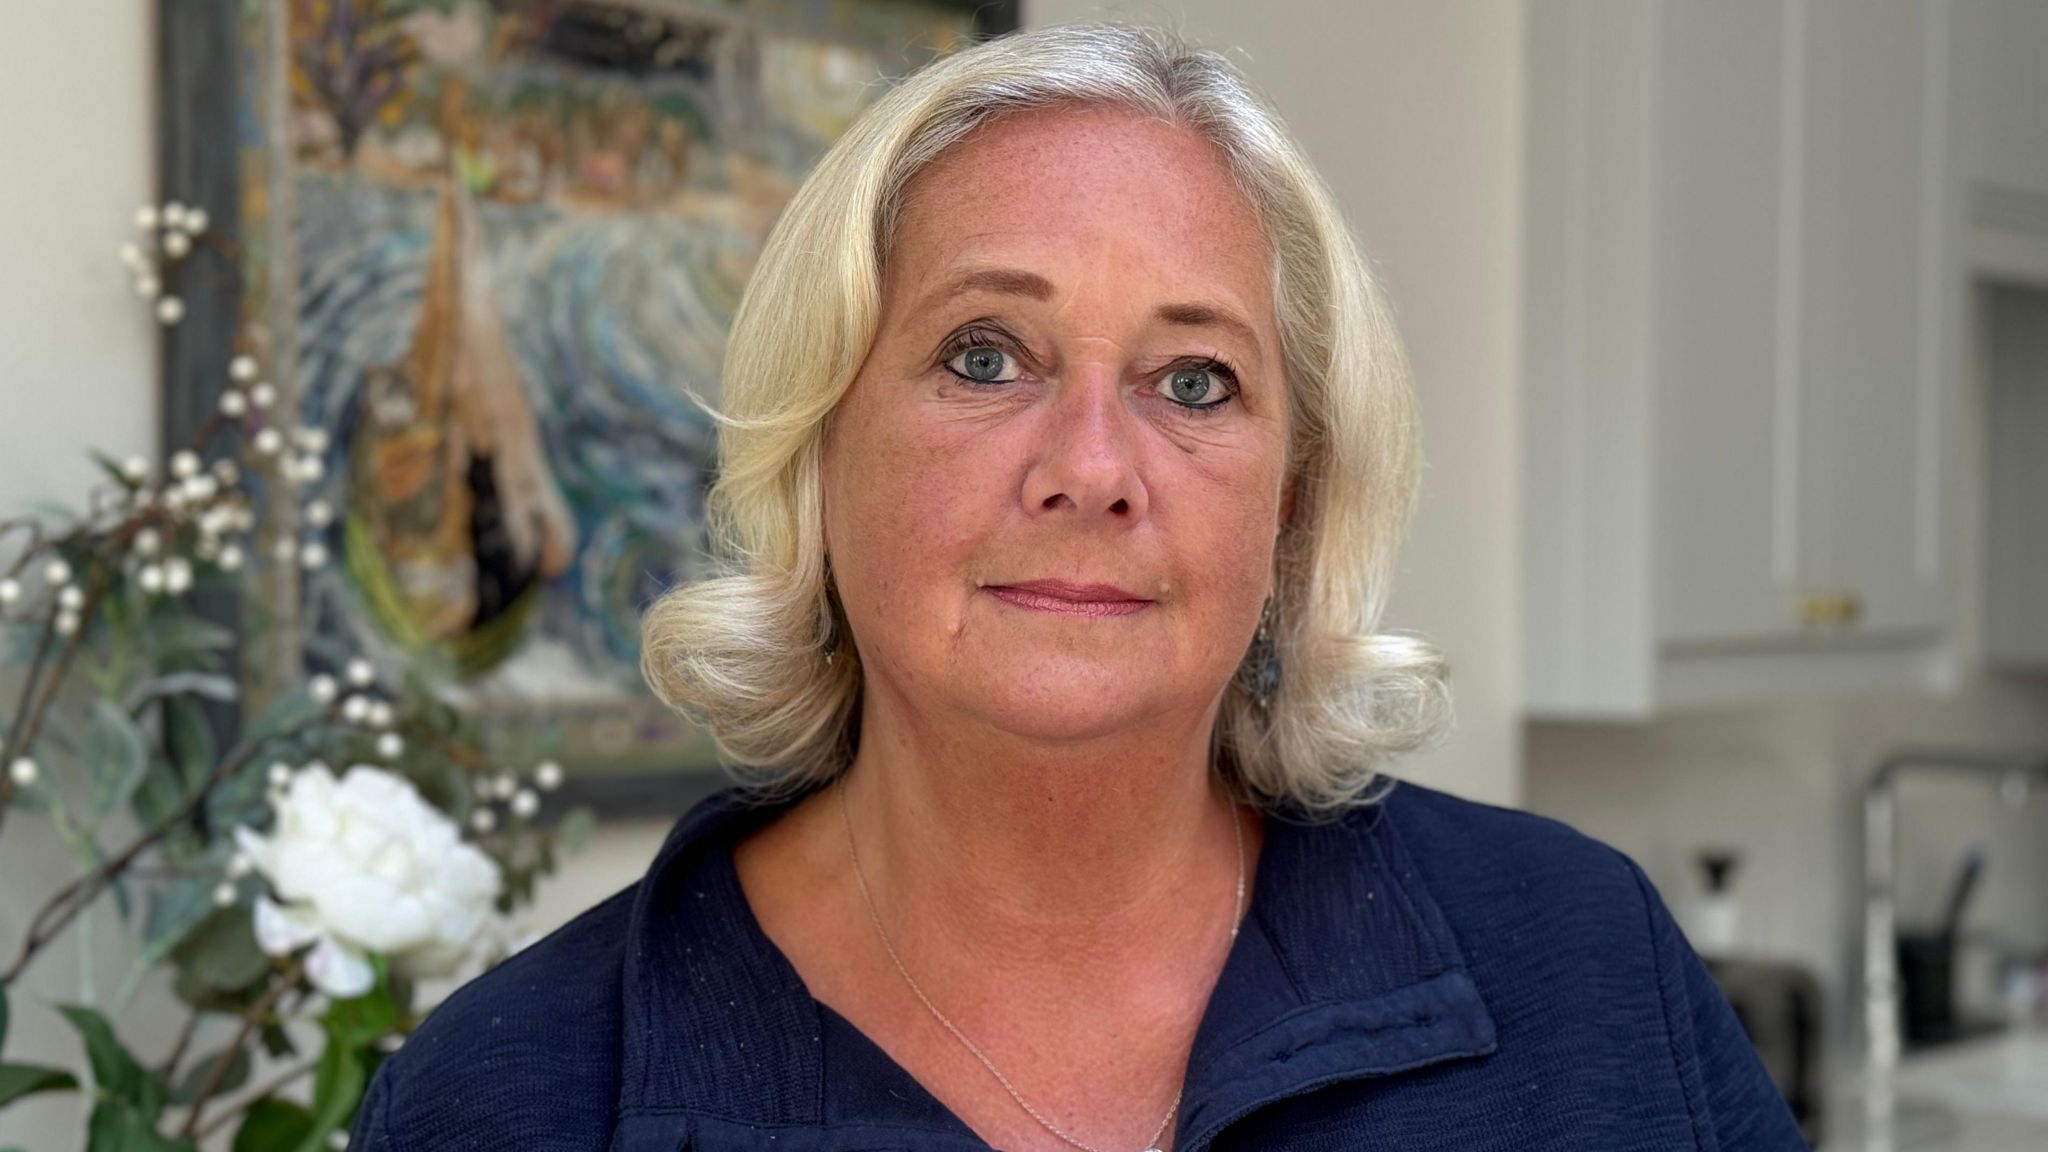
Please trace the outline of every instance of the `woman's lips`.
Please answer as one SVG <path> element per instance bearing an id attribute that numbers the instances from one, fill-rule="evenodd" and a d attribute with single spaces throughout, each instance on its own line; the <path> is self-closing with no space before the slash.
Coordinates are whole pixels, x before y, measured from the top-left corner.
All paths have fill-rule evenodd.
<path id="1" fill-rule="evenodd" d="M 1030 610 L 1085 617 L 1127 616 L 1144 611 L 1155 603 L 1112 585 L 1098 584 L 1074 584 L 1061 581 L 1035 581 L 1021 584 L 984 586 L 984 591 L 1008 603 Z"/>

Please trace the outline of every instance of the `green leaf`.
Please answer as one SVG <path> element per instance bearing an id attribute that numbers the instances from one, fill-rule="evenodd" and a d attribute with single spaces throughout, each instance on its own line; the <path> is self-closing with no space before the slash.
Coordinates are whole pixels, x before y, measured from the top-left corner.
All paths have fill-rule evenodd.
<path id="1" fill-rule="evenodd" d="M 368 1069 L 363 1054 L 331 1037 L 315 1069 L 312 1126 L 295 1147 L 293 1152 L 325 1152 L 329 1136 L 353 1117 L 368 1082 Z"/>
<path id="2" fill-rule="evenodd" d="M 297 1049 L 287 1030 L 274 1021 L 265 1021 L 261 1027 L 260 1032 L 262 1043 L 266 1053 L 276 1060 L 297 1054 Z"/>
<path id="3" fill-rule="evenodd" d="M 249 1106 L 232 1145 L 232 1152 L 272 1152 L 301 1145 L 312 1131 L 314 1124 L 313 1116 L 303 1108 L 295 1104 L 266 1096 Z"/>
<path id="4" fill-rule="evenodd" d="M 313 699 L 305 687 L 281 694 L 250 723 L 243 736 L 244 743 L 248 744 L 305 727 L 326 712 L 326 706 Z"/>
<path id="5" fill-rule="evenodd" d="M 234 631 L 216 623 L 182 612 L 167 612 L 154 615 L 148 623 L 148 633 L 157 666 L 175 665 L 233 648 L 238 641 Z"/>
<path id="6" fill-rule="evenodd" d="M 174 1104 L 188 1104 L 197 1096 L 200 1086 L 211 1073 L 215 1063 L 221 1056 L 221 1052 L 213 1052 L 195 1061 L 177 1087 L 170 1092 L 169 1101 Z M 212 1094 L 216 1097 L 235 1091 L 247 1082 L 251 1066 L 250 1054 L 246 1048 L 236 1048 L 231 1057 L 224 1076 Z"/>
<path id="7" fill-rule="evenodd" d="M 163 1108 L 164 1092 L 161 1083 L 137 1062 L 119 1042 L 111 1026 L 99 1012 L 85 1005 L 59 1005 L 59 1009 L 84 1039 L 95 1082 L 110 1099 L 131 1106 L 152 1126 Z"/>
<path id="8" fill-rule="evenodd" d="M 369 958 L 375 973 L 373 985 L 363 996 L 333 1001 L 323 1019 L 324 1028 L 334 1041 L 352 1049 L 368 1047 L 397 1028 L 398 1007 L 393 997 L 388 960 L 380 954 L 371 953 Z"/>
<path id="9" fill-rule="evenodd" d="M 181 878 L 170 885 L 151 889 L 146 896 L 147 910 L 145 921 L 144 950 L 160 957 L 171 952 L 213 913 L 212 884 L 199 876 Z"/>
<path id="10" fill-rule="evenodd" d="M 203 788 L 218 765 L 218 751 L 211 723 L 202 707 L 189 697 L 178 697 L 167 701 L 164 718 L 172 759 L 178 767 L 181 781 L 188 792 Z"/>
<path id="11" fill-rule="evenodd" d="M 112 1099 L 103 1099 L 92 1111 L 88 1129 L 87 1152 L 195 1152 L 194 1146 L 186 1141 L 163 1138 L 155 1130 L 155 1118 L 145 1116 L 128 1103 Z"/>
<path id="12" fill-rule="evenodd" d="M 89 456 L 113 482 L 124 491 L 134 491 L 138 486 L 139 482 L 129 477 L 120 463 L 101 451 L 92 451 Z"/>
<path id="13" fill-rule="evenodd" d="M 78 1089 L 78 1084 L 74 1076 L 66 1070 L 30 1065 L 0 1063 L 0 1107 L 4 1107 L 19 1098 L 35 1093 Z"/>
<path id="14" fill-rule="evenodd" d="M 574 857 L 583 851 L 595 826 L 595 815 L 593 810 L 586 806 L 576 806 L 563 815 L 559 831 L 563 854 Z"/>
<path id="15" fill-rule="evenodd" d="M 94 700 L 88 727 L 86 755 L 91 799 L 85 817 L 88 826 L 96 827 L 114 807 L 126 801 L 140 781 L 149 764 L 146 739 L 131 717 L 111 700 L 100 697 Z"/>
<path id="16" fill-rule="evenodd" d="M 205 988 L 220 992 L 242 991 L 260 983 L 271 973 L 272 965 L 255 940 L 251 912 L 246 906 L 236 905 L 212 911 L 171 953 L 180 968 L 187 971 Z"/>
<path id="17" fill-rule="evenodd" d="M 157 827 L 176 812 L 185 799 L 184 787 L 176 767 L 168 760 L 161 757 L 152 757 L 150 764 L 130 799 L 130 807 L 139 825 L 145 829 Z"/>
<path id="18" fill-rule="evenodd" d="M 151 700 L 162 697 L 181 697 L 196 696 L 220 702 L 232 702 L 239 697 L 239 689 L 234 680 L 222 674 L 198 671 L 177 671 L 136 684 L 124 697 L 122 706 L 132 714 L 138 711 Z"/>

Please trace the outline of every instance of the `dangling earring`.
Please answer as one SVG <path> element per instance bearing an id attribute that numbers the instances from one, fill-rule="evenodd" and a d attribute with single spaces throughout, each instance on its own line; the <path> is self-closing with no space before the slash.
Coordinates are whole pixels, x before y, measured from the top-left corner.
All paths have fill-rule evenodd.
<path id="1" fill-rule="evenodd" d="M 831 573 L 828 557 L 820 597 L 820 608 L 818 622 L 818 643 L 823 651 L 826 664 L 830 667 L 836 653 L 837 640 L 836 617 L 833 609 Z"/>
<path id="2" fill-rule="evenodd" d="M 1269 597 L 1263 606 L 1258 627 L 1241 666 L 1243 686 L 1261 711 L 1267 710 L 1281 680 L 1281 663 L 1272 628 L 1273 602 Z"/>

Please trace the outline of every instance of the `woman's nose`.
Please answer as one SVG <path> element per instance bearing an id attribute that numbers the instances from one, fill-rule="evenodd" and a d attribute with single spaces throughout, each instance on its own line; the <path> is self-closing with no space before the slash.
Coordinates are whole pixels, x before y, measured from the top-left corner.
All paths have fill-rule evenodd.
<path id="1" fill-rule="evenodd" d="M 1147 494 L 1138 464 L 1138 418 L 1125 403 L 1121 378 L 1107 366 L 1077 366 L 1057 382 L 1036 443 L 1036 456 L 1026 476 L 1023 497 L 1027 511 L 1036 515 L 1075 510 L 1087 516 L 1103 514 L 1128 524 L 1142 520 L 1147 508 Z"/>

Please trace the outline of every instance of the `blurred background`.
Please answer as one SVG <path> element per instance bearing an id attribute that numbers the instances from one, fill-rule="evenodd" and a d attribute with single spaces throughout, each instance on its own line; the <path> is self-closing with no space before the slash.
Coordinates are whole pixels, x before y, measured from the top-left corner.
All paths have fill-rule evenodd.
<path id="1" fill-rule="evenodd" d="M 1443 747 L 1395 767 L 1403 778 L 1555 817 L 1620 848 L 1645 866 L 1718 976 L 1818 1146 L 1962 1150 L 2048 1145 L 2048 341 L 2048 5 L 2031 0 L 1206 0 L 1134 4 L 1028 0 L 996 14 L 1026 27 L 1105 14 L 1168 27 L 1229 53 L 1276 104 L 1336 192 L 1395 301 L 1423 405 L 1427 463 L 1420 509 L 1387 625 L 1428 634 L 1450 653 L 1459 721 Z M 713 782 L 689 733 L 665 731 L 602 671 L 652 574 L 687 576 L 691 558 L 649 558 L 686 515 L 707 442 L 678 396 L 641 396 L 647 363 L 715 364 L 720 324 L 779 195 L 900 55 L 908 19 L 932 45 L 972 19 L 946 7 L 867 20 L 821 49 L 800 31 L 830 5 L 764 4 L 784 24 L 752 56 L 723 57 L 683 33 L 733 5 L 648 0 L 691 83 L 758 80 L 766 113 L 733 94 L 667 154 L 750 124 L 773 134 L 682 191 L 662 184 L 663 112 L 656 106 L 617 174 L 516 135 L 462 139 L 454 125 L 516 125 L 517 99 L 478 81 L 475 108 L 450 114 L 448 81 L 408 112 L 208 128 L 166 100 L 169 30 L 142 0 L 78 0 L 11 14 L 0 66 L 0 513 L 73 500 L 100 476 L 86 452 L 154 456 L 194 385 L 113 252 L 139 204 L 192 193 L 162 176 L 208 148 L 242 156 L 240 235 L 296 239 L 299 416 L 338 435 L 393 394 L 377 375 L 420 364 L 419 303 L 483 267 L 503 318 L 448 338 L 475 350 L 496 340 L 526 383 L 481 403 L 533 409 L 504 436 L 527 435 L 560 496 L 561 555 L 532 542 L 520 579 L 552 585 L 458 655 L 492 667 L 460 694 L 507 746 L 544 741 L 600 818 L 585 850 L 539 884 L 528 927 L 540 933 L 636 879 L 679 812 Z M 31 829 L 0 839 L 0 941 L 11 940 L 68 863 Z M 569 273 L 632 258 L 694 270 L 692 290 L 627 307 L 571 293 Z M 492 24 L 450 0 L 409 25 L 413 67 L 461 77 Z M 0 1115 L 0 1146 L 75 1147 L 80 1104 L 51 1098 Z M 74 1053 L 62 1022 L 18 1006 L 9 1051 Z M 643 337 L 607 349 L 535 332 L 620 315 Z M 147 985 L 132 1009 L 140 1035 L 170 1035 L 179 1018 L 168 989 Z M 302 81 L 325 7 L 279 4 Z M 249 195 L 258 154 L 302 169 L 289 200 Z M 424 610 L 386 596 L 378 636 L 434 627 Z M 614 226 L 657 200 L 668 217 L 653 243 Z M 377 199 L 323 189 L 350 166 L 379 180 Z M 31 969 L 27 986 L 69 996 L 62 959 Z M 407 584 L 398 560 L 391 575 L 333 566 L 334 580 Z M 343 608 L 312 609 L 333 632 L 367 627 Z M 592 122 L 620 120 L 598 92 Z M 610 440 L 619 459 L 573 447 Z M 399 240 L 356 244 L 373 225 Z"/>

